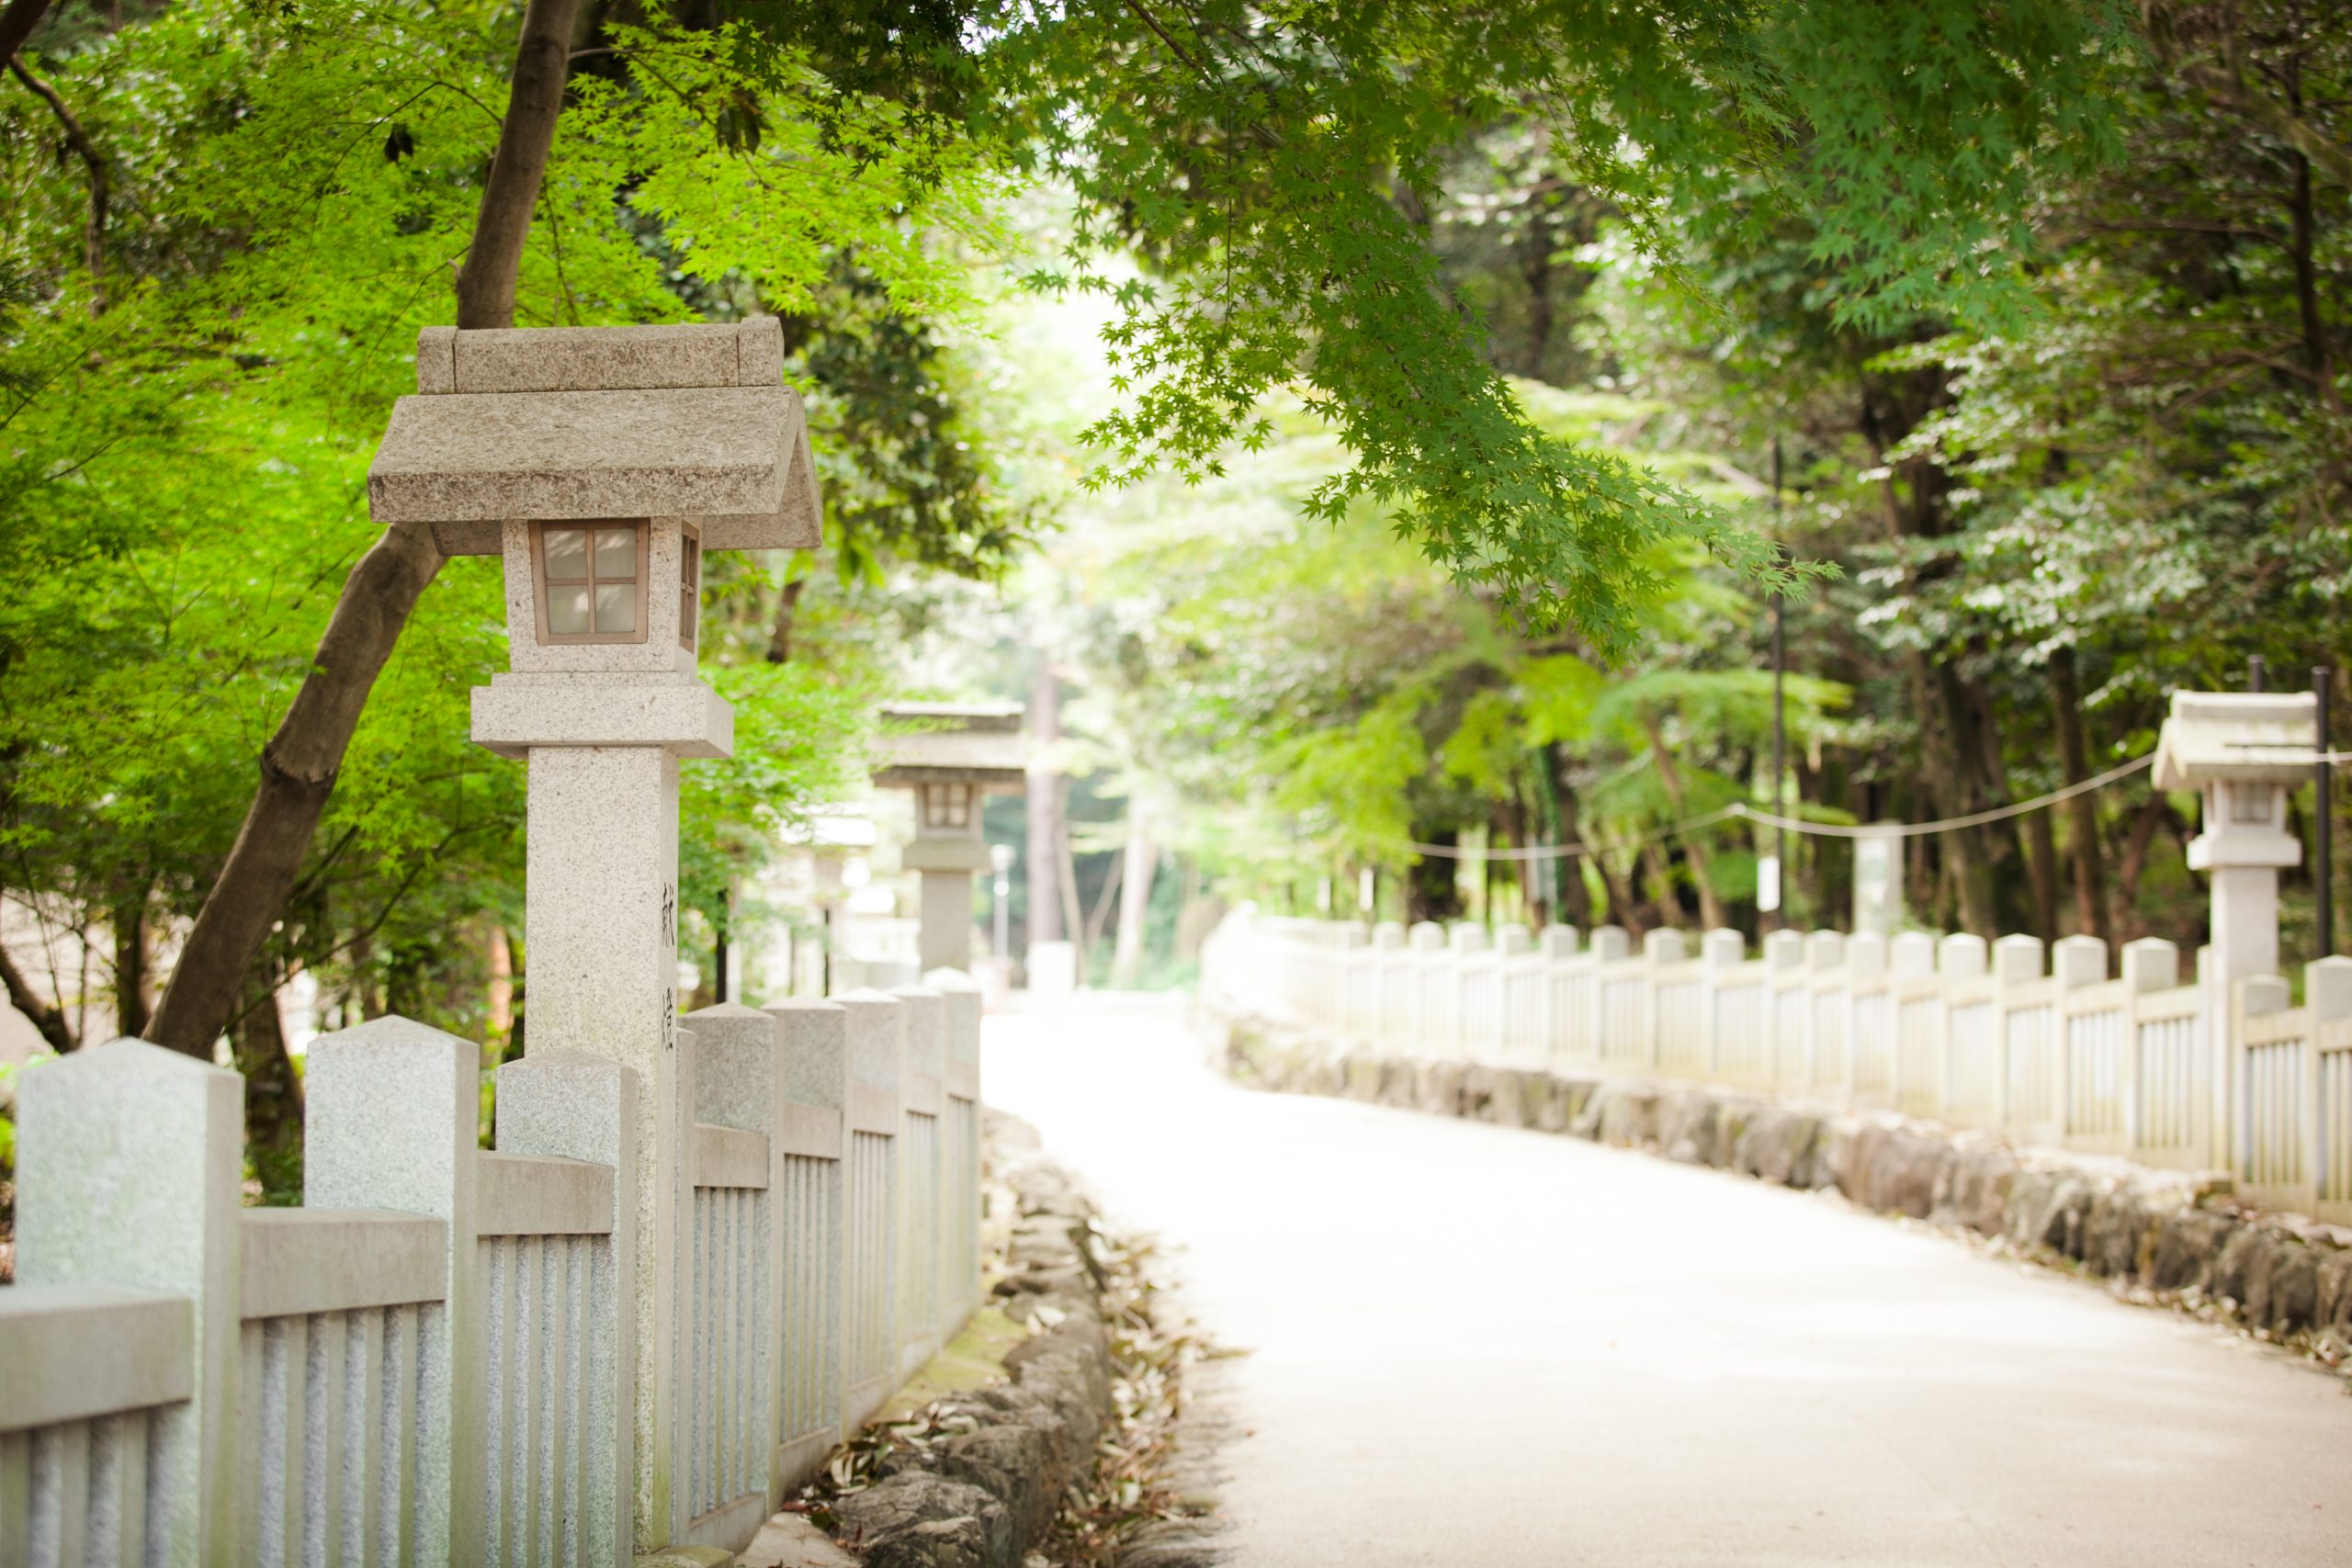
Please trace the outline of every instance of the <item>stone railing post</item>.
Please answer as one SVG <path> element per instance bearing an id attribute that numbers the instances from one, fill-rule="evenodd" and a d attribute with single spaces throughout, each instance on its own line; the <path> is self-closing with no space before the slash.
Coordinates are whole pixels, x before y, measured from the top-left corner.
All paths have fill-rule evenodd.
<path id="1" fill-rule="evenodd" d="M 2052 1103 L 2058 1108 L 2061 1135 L 2076 1125 L 2082 1109 L 2077 1102 L 2077 1085 L 2073 1068 L 2074 1052 L 2065 993 L 2106 981 L 2108 955 L 2105 942 L 2096 936 L 2078 934 L 2061 939 L 2052 948 L 2052 975 L 2059 998 L 2052 1017 L 2055 1038 L 2050 1055 L 2055 1077 Z"/>
<path id="2" fill-rule="evenodd" d="M 2330 1110 L 2342 1118 L 2346 1112 L 2340 1101 L 2332 1108 L 2323 1093 L 2323 1032 L 2327 1025 L 2352 1017 L 2352 958 L 2339 955 L 2323 958 L 2308 964 L 2305 970 L 2305 998 L 2309 1020 L 2302 1063 L 2300 1127 L 2303 1170 L 2302 1184 L 2306 1193 L 2304 1213 L 2316 1214 L 2324 1187 L 2326 1166 L 2334 1147 L 2331 1138 L 2342 1138 L 2352 1127 L 2331 1123 Z"/>
<path id="3" fill-rule="evenodd" d="M 1889 970 L 1898 979 L 1920 978 L 1934 974 L 1937 945 L 1935 937 L 1922 931 L 1906 931 L 1895 934 L 1889 945 Z"/>
<path id="4" fill-rule="evenodd" d="M 1400 923 L 1384 920 L 1374 927 L 1370 935 L 1373 956 L 1366 969 L 1366 981 L 1371 990 L 1367 1045 L 1384 1045 L 1391 1043 L 1407 1029 L 1409 1013 L 1409 981 L 1399 984 L 1398 976 L 1410 973 L 1405 967 L 1406 931 Z M 1408 1003 L 1401 1008 L 1394 1002 Z"/>
<path id="5" fill-rule="evenodd" d="M 1337 923 L 1335 941 L 1329 955 L 1329 972 L 1323 991 L 1323 1024 L 1327 1034 L 1334 1039 L 1346 1034 L 1349 1020 L 1349 989 L 1363 950 L 1369 946 L 1370 930 L 1362 920 L 1350 919 Z"/>
<path id="6" fill-rule="evenodd" d="M 2233 1004 L 2225 1035 L 2229 1049 L 2233 1118 L 2229 1168 L 2239 1181 L 2257 1193 L 2256 1201 L 2278 1202 L 2278 1172 L 2272 1168 L 2277 1152 L 2273 1139 L 2267 1136 L 2268 1117 L 2257 1111 L 2257 1101 L 2274 1098 L 2258 1094 L 2244 1078 L 2252 1070 L 2250 1058 L 2256 1050 L 2269 1055 L 2276 1046 L 2250 1041 L 2247 1021 L 2290 1010 L 2292 1000 L 2291 984 L 2282 976 L 2261 975 L 2235 981 L 2229 988 Z"/>
<path id="7" fill-rule="evenodd" d="M 1948 1114 L 1958 1102 L 1955 1085 L 1958 1067 L 1952 1025 L 1954 994 L 1962 988 L 1980 987 L 1988 976 L 1989 950 L 1984 939 L 1973 933 L 1948 933 L 1938 945 L 1937 972 L 1941 983 L 1936 1028 L 1935 1097 L 1939 1111 Z"/>
<path id="8" fill-rule="evenodd" d="M 1894 1003 L 1885 993 L 1890 968 L 1886 968 L 1886 938 L 1875 931 L 1857 931 L 1847 942 L 1847 1056 L 1839 1086 L 1849 1105 L 1862 1101 L 1865 1080 L 1878 1071 L 1876 1066 L 1866 1073 L 1862 1064 L 1875 1054 L 1886 1054 L 1894 1026 Z"/>
<path id="9" fill-rule="evenodd" d="M 1833 1081 L 1842 1081 L 1847 1048 L 1843 1030 L 1849 1012 L 1830 976 L 1843 975 L 1848 961 L 1845 934 L 1821 929 L 1804 935 L 1805 968 L 1811 976 L 1803 1003 L 1804 1073 L 1802 1087 L 1810 1089 L 1826 1087 Z"/>
<path id="10" fill-rule="evenodd" d="M 632 1516 L 637 1469 L 638 1294 L 633 1286 L 638 1245 L 635 1160 L 640 1075 L 611 1058 L 582 1052 L 538 1051 L 498 1069 L 495 1111 L 498 1152 L 572 1160 L 608 1167 L 614 1171 L 606 1267 L 588 1270 L 577 1352 L 584 1368 L 580 1386 L 583 1404 L 571 1415 L 580 1428 L 578 1491 L 574 1496 L 582 1562 L 626 1568 L 635 1561 Z"/>
<path id="11" fill-rule="evenodd" d="M 901 1378 L 912 1376 L 939 1351 L 946 1309 L 940 1270 L 946 1195 L 944 1187 L 946 1044 L 946 1003 L 944 995 L 929 987 L 895 987 L 889 994 L 900 1000 L 904 1029 L 901 1155 L 900 1286 Z"/>
<path id="12" fill-rule="evenodd" d="M 1576 926 L 1549 925 L 1537 935 L 1537 949 L 1544 962 L 1539 985 L 1539 1048 L 1543 1061 L 1555 1064 L 1573 1053 L 1581 1021 L 1569 1016 L 1567 996 L 1569 983 L 1563 967 L 1577 958 L 1580 934 Z"/>
<path id="13" fill-rule="evenodd" d="M 2143 1144 L 2149 1097 L 2159 1089 L 2148 1081 L 2149 1064 L 2142 1043 L 2143 1009 L 2142 998 L 2153 993 L 2176 988 L 2178 982 L 2178 953 L 2177 945 L 2162 938 L 2144 937 L 2125 943 L 2119 953 L 2119 970 L 2125 995 L 2120 1053 L 2124 1076 L 2123 1125 L 2127 1154 L 2135 1157 Z M 2176 1095 L 2185 1086 L 2168 1086 Z"/>
<path id="14" fill-rule="evenodd" d="M 1760 956 L 1764 966 L 1764 989 L 1760 1024 L 1768 1081 L 1783 1089 L 1804 1087 L 1809 1080 L 1810 995 L 1800 987 L 1807 947 L 1804 933 L 1785 927 L 1765 934 Z"/>
<path id="15" fill-rule="evenodd" d="M 1661 1066 L 1661 1040 L 1658 998 L 1658 971 L 1665 966 L 1682 964 L 1688 959 L 1685 933 L 1675 928 L 1659 928 L 1646 933 L 1643 942 L 1642 999 L 1639 1010 L 1641 1058 L 1653 1072 Z"/>
<path id="16" fill-rule="evenodd" d="M 1406 1054 L 1421 1057 L 1434 1054 L 1434 1033 L 1442 1021 L 1435 998 L 1442 980 L 1438 966 L 1443 962 L 1446 938 L 1443 929 L 1433 922 L 1420 921 L 1408 928 L 1410 1014 L 1405 1043 Z"/>
<path id="17" fill-rule="evenodd" d="M 1468 1003 L 1472 966 L 1483 963 L 1488 949 L 1487 933 L 1483 926 L 1465 921 L 1455 924 L 1449 933 L 1448 958 L 1442 972 L 1447 977 L 1441 992 L 1445 1021 L 1440 1041 L 1447 1059 L 1461 1061 L 1469 1055 L 1471 1026 Z"/>
<path id="18" fill-rule="evenodd" d="M 446 1298 L 419 1313 L 420 1363 L 414 1485 L 419 1561 L 463 1565 L 479 1560 L 483 1538 L 484 1389 L 472 1372 L 484 1328 L 476 1258 L 475 1198 L 481 1051 L 476 1043 L 392 1015 L 313 1040 L 306 1056 L 305 1207 L 315 1209 L 379 1209 L 429 1215 L 446 1222 L 448 1253 Z"/>
<path id="19" fill-rule="evenodd" d="M 1722 1007 L 1720 992 L 1727 977 L 1745 962 L 1745 942 L 1739 931 L 1723 927 L 1705 931 L 1701 940 L 1701 956 L 1703 976 L 1701 1006 L 1702 1056 L 1708 1077 L 1719 1077 L 1723 1072 L 1725 1024 L 1721 1015 Z"/>
<path id="20" fill-rule="evenodd" d="M 838 1002 L 796 998 L 763 1010 L 778 1022 L 779 1068 L 786 1105 L 782 1136 L 787 1227 L 797 1227 L 798 1235 L 788 1235 L 781 1339 L 784 1434 L 778 1458 L 779 1483 L 788 1489 L 808 1479 L 843 1433 L 846 1390 L 847 1209 L 849 1136 L 844 1114 L 849 1100 L 847 1009 Z"/>
<path id="21" fill-rule="evenodd" d="M 941 1331 L 944 1339 L 952 1339 L 978 1306 L 980 1294 L 978 1240 L 980 1204 L 979 1072 L 983 999 L 980 988 L 970 977 L 954 970 L 935 970 L 925 976 L 925 984 L 944 997 L 946 1029 L 942 1161 L 943 1231 L 940 1269 L 944 1313 Z"/>
<path id="22" fill-rule="evenodd" d="M 686 1015 L 695 1044 L 695 1122 L 756 1134 L 767 1144 L 767 1185 L 747 1195 L 750 1256 L 758 1260 L 755 1279 L 735 1281 L 733 1310 L 743 1313 L 753 1328 L 743 1343 L 734 1373 L 747 1380 L 747 1387 L 719 1391 L 696 1388 L 695 1404 L 714 1396 L 750 1404 L 750 1423 L 761 1436 L 762 1475 L 771 1513 L 784 1501 L 772 1460 L 783 1438 L 778 1403 L 780 1339 L 783 1318 L 783 1237 L 778 1201 L 783 1186 L 781 1128 L 786 1115 L 783 1077 L 778 1060 L 779 1024 L 769 1013 L 738 1004 L 721 1003 Z"/>
<path id="23" fill-rule="evenodd" d="M 905 1009 L 899 999 L 874 990 L 857 990 L 837 998 L 845 1010 L 847 1163 L 846 1289 L 843 1326 L 848 1359 L 842 1430 L 853 1431 L 885 1402 L 899 1380 L 899 1232 L 903 1203 L 901 1145 L 904 1117 Z"/>
<path id="24" fill-rule="evenodd" d="M 1993 976 L 1995 989 L 1995 1045 L 1996 1055 L 1995 1094 L 1995 1125 L 2007 1129 L 2013 1125 L 2016 1073 L 2010 1014 L 2013 997 L 2019 988 L 2043 979 L 2044 946 L 2040 937 L 2016 932 L 1997 939 L 1993 947 Z"/>
<path id="25" fill-rule="evenodd" d="M 1526 926 L 1509 922 L 1496 930 L 1496 1025 L 1499 1060 L 1516 1063 L 1536 1055 L 1542 1009 L 1534 995 L 1542 989 L 1540 977 L 1528 976 L 1523 962 L 1533 951 L 1533 937 Z M 1532 977 L 1535 981 L 1532 987 L 1525 983 Z"/>
<path id="26" fill-rule="evenodd" d="M 1612 1052 L 1607 1033 L 1610 1016 L 1609 987 L 1612 969 L 1632 958 L 1631 934 L 1622 927 L 1605 924 L 1590 932 L 1589 953 L 1592 967 L 1587 1025 L 1587 1055 L 1598 1061 L 1605 1060 Z"/>
<path id="27" fill-rule="evenodd" d="M 147 1561 L 187 1568 L 234 1562 L 241 1215 L 243 1084 L 239 1076 L 144 1042 L 124 1039 L 62 1056 L 22 1076 L 17 1090 L 16 1277 L 19 1286 L 107 1286 L 153 1292 L 188 1300 L 189 1399 L 156 1409 L 151 1418 L 143 1517 Z"/>

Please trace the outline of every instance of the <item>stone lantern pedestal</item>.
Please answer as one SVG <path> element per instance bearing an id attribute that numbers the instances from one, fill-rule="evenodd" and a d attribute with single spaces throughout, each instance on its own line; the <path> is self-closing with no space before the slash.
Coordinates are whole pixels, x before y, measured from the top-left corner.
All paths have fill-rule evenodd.
<path id="1" fill-rule="evenodd" d="M 902 853 L 902 865 L 922 874 L 920 968 L 925 974 L 943 967 L 968 973 L 971 964 L 972 877 L 990 869 L 989 849 L 982 833 L 983 802 L 989 793 L 1020 793 L 1026 785 L 1025 748 L 1021 728 L 1024 710 L 1019 705 L 949 705 L 905 703 L 884 707 L 884 720 L 924 724 L 923 729 L 881 737 L 875 782 L 879 787 L 905 787 L 915 793 L 917 834 Z"/>

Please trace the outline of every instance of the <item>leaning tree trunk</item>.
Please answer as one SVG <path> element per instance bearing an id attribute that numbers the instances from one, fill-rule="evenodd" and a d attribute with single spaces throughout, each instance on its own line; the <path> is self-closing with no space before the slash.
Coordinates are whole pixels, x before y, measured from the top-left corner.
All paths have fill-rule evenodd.
<path id="1" fill-rule="evenodd" d="M 428 525 L 394 524 L 363 557 L 347 578 L 309 673 L 260 760 L 260 784 L 226 862 L 190 931 L 145 1038 L 185 1053 L 206 1057 L 236 1010 L 244 979 L 293 886 L 375 681 L 442 559 Z M 480 204 L 473 240 L 457 282 L 457 325 L 462 329 L 511 327 L 522 247 L 542 183 L 563 96 L 577 0 L 528 0 L 520 36 L 510 104 Z"/>

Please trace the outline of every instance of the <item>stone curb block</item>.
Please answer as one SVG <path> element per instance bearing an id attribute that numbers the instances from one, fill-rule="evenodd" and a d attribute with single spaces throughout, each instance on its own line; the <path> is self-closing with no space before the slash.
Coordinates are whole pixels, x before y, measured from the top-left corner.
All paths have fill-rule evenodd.
<path id="1" fill-rule="evenodd" d="M 1201 1021 L 1213 1066 L 1241 1083 L 1279 1092 L 1315 1093 L 1567 1134 L 1802 1189 L 1834 1187 L 1859 1206 L 1956 1226 L 2080 1264 L 2088 1274 L 2211 1298 L 2233 1308 L 2244 1326 L 2277 1337 L 2312 1331 L 2352 1346 L 2352 1234 L 2290 1215 L 2260 1213 L 2237 1205 L 2216 1173 L 2164 1171 L 2050 1149 L 2020 1147 L 1992 1133 L 1950 1130 L 1891 1114 L 1785 1104 L 1733 1089 L 1634 1078 L 1582 1077 L 1537 1070 L 1414 1061 L 1334 1044 L 1287 1023 L 1203 1005 Z"/>

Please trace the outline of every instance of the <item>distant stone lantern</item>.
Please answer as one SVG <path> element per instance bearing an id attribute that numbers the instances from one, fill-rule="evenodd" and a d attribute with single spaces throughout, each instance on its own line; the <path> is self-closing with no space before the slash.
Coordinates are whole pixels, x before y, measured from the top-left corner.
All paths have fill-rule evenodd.
<path id="1" fill-rule="evenodd" d="M 2317 733 L 2315 699 L 2311 693 L 2222 694 L 2174 693 L 2170 716 L 2161 729 L 2154 773 L 2154 786 L 2163 790 L 2195 790 L 2201 795 L 2201 832 L 2188 844 L 2188 864 L 2209 874 L 2214 976 L 2224 988 L 2240 978 L 2278 973 L 2278 871 L 2301 863 L 2301 843 L 2286 829 L 2286 793 L 2311 778 Z"/>
<path id="2" fill-rule="evenodd" d="M 992 864 L 982 833 L 983 805 L 989 793 L 1019 793 L 1027 784 L 1022 707 L 1017 705 L 948 705 L 905 703 L 884 707 L 883 718 L 925 724 L 924 729 L 883 736 L 875 783 L 884 788 L 908 788 L 915 794 L 917 833 L 903 853 L 902 864 L 922 874 L 920 964 L 924 973 L 940 967 L 968 971 L 971 958 L 972 876 Z"/>
<path id="3" fill-rule="evenodd" d="M 371 513 L 379 522 L 428 524 L 445 554 L 502 556 L 511 669 L 473 691 L 473 739 L 527 766 L 526 937 L 529 1054 L 562 1048 L 593 1053 L 635 1068 L 633 1183 L 639 1235 L 670 1235 L 656 1212 L 680 1190 L 687 1154 L 675 1130 L 695 1121 L 676 1054 L 678 772 L 680 760 L 730 755 L 733 710 L 696 675 L 697 618 L 703 552 L 812 547 L 819 542 L 818 498 L 800 397 L 781 384 L 783 338 L 773 318 L 735 323 L 589 329 L 424 331 L 418 344 L 418 394 L 400 399 L 368 477 Z M 638 1252 L 637 1367 L 664 1367 L 656 1343 L 670 1323 L 650 1245 Z M 650 1461 L 636 1503 L 639 1541 L 669 1539 L 668 1470 Z M 633 1393 L 637 1442 L 650 1456 L 670 1383 L 655 1371 Z"/>

